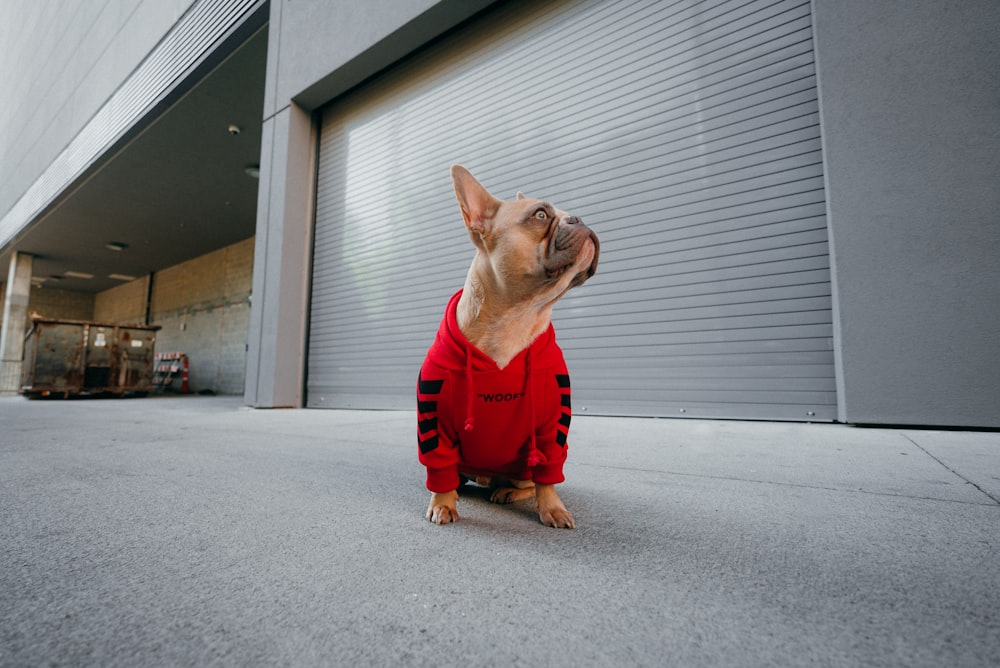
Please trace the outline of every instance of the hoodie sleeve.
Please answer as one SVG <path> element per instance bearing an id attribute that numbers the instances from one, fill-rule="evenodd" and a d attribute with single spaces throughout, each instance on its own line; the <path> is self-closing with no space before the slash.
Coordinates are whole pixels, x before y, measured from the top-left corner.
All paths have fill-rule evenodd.
<path id="1" fill-rule="evenodd" d="M 564 482 L 563 465 L 567 458 L 567 441 L 572 412 L 570 379 L 564 363 L 554 372 L 554 380 L 557 391 L 547 393 L 552 399 L 544 421 L 536 432 L 537 446 L 542 455 L 541 462 L 534 465 L 532 469 L 532 478 L 536 483 L 547 484 L 556 484 Z"/>
<path id="2" fill-rule="evenodd" d="M 450 389 L 447 385 L 447 372 L 437 368 L 432 364 L 425 362 L 418 377 L 417 388 L 418 437 L 419 461 L 427 468 L 427 487 L 430 491 L 440 493 L 453 491 L 459 487 L 460 481 L 458 471 L 460 455 L 457 445 L 441 428 L 442 417 L 439 412 L 449 405 Z"/>

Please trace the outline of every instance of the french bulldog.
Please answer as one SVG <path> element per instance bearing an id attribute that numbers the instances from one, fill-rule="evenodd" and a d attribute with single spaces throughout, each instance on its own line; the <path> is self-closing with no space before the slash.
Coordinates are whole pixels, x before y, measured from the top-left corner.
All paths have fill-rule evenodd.
<path id="1" fill-rule="evenodd" d="M 575 528 L 575 519 L 559 497 L 555 485 L 562 481 L 571 411 L 569 375 L 551 323 L 552 308 L 563 295 L 595 274 L 600 249 L 598 236 L 578 219 L 548 202 L 518 193 L 515 200 L 498 200 L 461 165 L 450 168 L 456 196 L 470 238 L 476 250 L 463 288 L 451 298 L 435 339 L 423 363 L 417 383 L 419 459 L 426 468 L 431 499 L 425 518 L 438 525 L 458 521 L 458 486 L 469 480 L 492 488 L 491 501 L 506 504 L 533 498 L 541 523 L 555 528 Z"/>

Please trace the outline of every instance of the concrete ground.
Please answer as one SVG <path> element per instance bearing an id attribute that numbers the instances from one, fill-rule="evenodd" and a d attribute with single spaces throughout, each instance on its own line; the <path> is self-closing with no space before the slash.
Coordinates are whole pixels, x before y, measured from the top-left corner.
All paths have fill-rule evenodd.
<path id="1" fill-rule="evenodd" d="M 796 424 L 575 417 L 562 496 L 577 518 L 576 531 L 540 526 L 529 502 L 500 507 L 469 491 L 460 503 L 461 522 L 440 528 L 423 520 L 427 498 L 416 454 L 416 427 L 411 413 L 246 409 L 234 398 L 177 397 L 119 400 L 29 401 L 19 398 L 0 399 L 0 665 L 161 666 L 468 666 L 1000 666 L 1000 434 Z"/>

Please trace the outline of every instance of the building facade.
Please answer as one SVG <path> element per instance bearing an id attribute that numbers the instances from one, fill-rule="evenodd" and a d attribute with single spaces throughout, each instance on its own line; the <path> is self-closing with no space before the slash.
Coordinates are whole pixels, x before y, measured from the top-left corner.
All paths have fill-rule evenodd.
<path id="1" fill-rule="evenodd" d="M 0 182 L 0 264 L 8 262 L 3 323 L 5 369 L 17 365 L 16 335 L 31 310 L 104 315 L 164 324 L 159 343 L 191 353 L 193 384 L 201 362 L 204 388 L 243 394 L 248 405 L 408 409 L 417 369 L 451 293 L 461 285 L 472 254 L 452 192 L 448 167 L 461 162 L 499 197 L 525 191 L 581 216 L 603 240 L 599 274 L 559 303 L 553 318 L 573 376 L 576 411 L 603 414 L 1000 428 L 1000 267 L 993 257 L 1000 244 L 1000 95 L 999 6 L 987 0 L 894 2 L 861 0 L 629 0 L 324 2 L 201 0 L 164 5 L 144 0 L 84 10 L 71 3 L 38 3 L 20 9 L 14 60 L 5 61 L 2 82 L 19 102 L 2 112 L 4 177 Z M 49 46 L 27 37 L 53 21 L 71 38 Z"/>

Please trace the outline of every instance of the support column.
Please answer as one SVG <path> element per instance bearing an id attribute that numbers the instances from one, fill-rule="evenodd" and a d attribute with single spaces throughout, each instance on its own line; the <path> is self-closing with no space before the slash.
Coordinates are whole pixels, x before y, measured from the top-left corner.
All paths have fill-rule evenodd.
<path id="1" fill-rule="evenodd" d="M 309 295 L 316 149 L 317 138 L 311 114 L 293 103 L 265 120 L 263 125 L 252 298 L 246 367 L 245 402 L 254 407 L 302 407 L 304 402 L 305 368 Z"/>
<path id="2" fill-rule="evenodd" d="M 11 258 L 3 305 L 3 318 L 0 327 L 0 395 L 16 394 L 20 389 L 22 361 L 28 320 L 28 305 L 30 293 L 33 262 L 33 256 L 25 253 L 14 253 Z"/>

